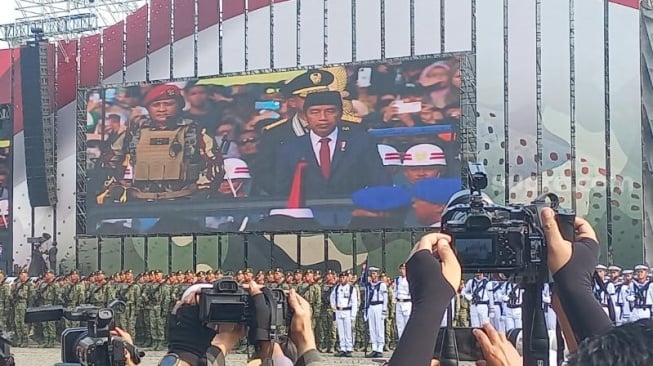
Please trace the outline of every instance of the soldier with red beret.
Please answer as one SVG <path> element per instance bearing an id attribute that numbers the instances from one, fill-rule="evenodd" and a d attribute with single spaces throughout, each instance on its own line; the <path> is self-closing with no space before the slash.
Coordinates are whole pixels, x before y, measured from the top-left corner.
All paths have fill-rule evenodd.
<path id="1" fill-rule="evenodd" d="M 208 168 L 212 177 L 217 174 L 218 163 L 212 139 L 206 139 L 200 127 L 192 120 L 183 118 L 182 113 L 185 102 L 181 89 L 172 84 L 163 84 L 154 86 L 148 90 L 143 100 L 143 104 L 149 115 L 135 117 L 130 122 L 123 148 L 125 155 L 123 165 L 125 172 L 122 176 L 116 176 L 116 180 L 122 182 L 126 188 L 120 199 L 122 203 L 127 199 L 129 191 L 131 198 L 153 201 L 163 199 L 167 200 L 191 196 L 196 190 L 196 183 L 201 175 L 207 175 Z"/>

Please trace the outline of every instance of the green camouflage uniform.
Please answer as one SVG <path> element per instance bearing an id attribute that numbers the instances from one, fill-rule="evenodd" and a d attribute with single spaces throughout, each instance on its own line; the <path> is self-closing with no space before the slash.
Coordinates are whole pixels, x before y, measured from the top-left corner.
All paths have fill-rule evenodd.
<path id="1" fill-rule="evenodd" d="M 321 290 L 319 285 L 315 283 L 309 285 L 304 283 L 304 291 L 302 295 L 307 301 L 311 306 L 312 309 L 321 309 L 322 303 Z M 319 322 L 320 315 L 319 311 L 314 311 L 312 314 L 312 327 L 314 330 Z"/>
<path id="2" fill-rule="evenodd" d="M 33 287 L 31 282 L 27 281 L 22 284 L 19 280 L 14 286 L 12 293 L 12 297 L 13 301 L 11 305 L 13 308 L 13 317 L 14 327 L 16 331 L 16 342 L 18 347 L 26 347 L 28 344 L 29 330 L 29 326 L 25 323 L 24 319 L 28 304 L 33 295 Z"/>
<path id="3" fill-rule="evenodd" d="M 367 303 L 367 295 L 364 287 L 357 283 L 355 286 L 359 294 L 360 304 L 360 309 L 357 313 L 355 325 L 354 346 L 355 351 L 361 351 L 366 350 L 369 342 L 369 328 L 366 321 L 365 316 L 366 311 L 365 306 L 366 301 Z"/>
<path id="4" fill-rule="evenodd" d="M 454 321 L 454 326 L 459 327 L 470 327 L 470 302 L 458 293 L 456 296 L 456 306 L 457 304 L 456 315 Z"/>
<path id="5" fill-rule="evenodd" d="M 98 307 L 102 307 L 106 306 L 109 299 L 109 285 L 105 282 L 100 284 L 94 283 L 89 285 L 87 293 L 87 297 L 86 302 L 94 306 Z"/>
<path id="6" fill-rule="evenodd" d="M 318 327 L 316 336 L 318 344 L 318 349 L 321 349 L 329 353 L 333 350 L 335 350 L 336 336 L 336 329 L 334 319 L 334 312 L 330 305 L 330 295 L 335 285 L 323 284 L 322 287 L 322 304 L 320 314 L 320 323 Z"/>
<path id="7" fill-rule="evenodd" d="M 130 334 L 136 335 L 136 316 L 138 299 L 140 292 L 138 284 L 134 283 L 128 284 L 126 283 L 116 284 L 117 289 L 116 298 L 126 303 L 125 311 L 120 320 L 120 325 Z"/>
<path id="8" fill-rule="evenodd" d="M 164 283 L 159 284 L 153 283 L 148 286 L 146 290 L 143 291 L 141 296 L 144 298 L 144 305 L 148 308 L 147 320 L 150 331 L 152 342 L 152 346 L 155 350 L 159 350 L 163 349 L 164 335 L 165 319 L 162 319 L 162 309 L 168 309 L 169 293 L 168 286 Z"/>
<path id="9" fill-rule="evenodd" d="M 82 304 L 86 303 L 86 297 L 85 288 L 84 284 L 79 281 L 75 283 L 69 283 L 64 286 L 61 293 L 62 295 L 62 301 L 64 306 L 69 309 L 73 309 L 78 306 Z M 78 326 L 80 322 L 75 322 L 65 319 L 64 324 L 66 328 L 70 328 Z"/>
<path id="10" fill-rule="evenodd" d="M 7 321 L 8 315 L 8 310 L 10 310 L 11 298 L 11 285 L 7 283 L 2 283 L 0 286 L 0 329 L 6 333 L 12 329 L 11 325 Z"/>
<path id="11" fill-rule="evenodd" d="M 57 284 L 53 282 L 43 282 L 39 287 L 38 292 L 40 295 L 40 306 L 50 306 L 61 302 L 60 300 L 60 296 Z M 48 348 L 54 347 L 57 341 L 56 322 L 52 321 L 43 323 L 43 332 L 45 343 L 45 347 Z"/>
<path id="12" fill-rule="evenodd" d="M 387 288 L 388 290 L 388 307 L 387 314 L 385 322 L 385 342 L 384 351 L 388 351 L 392 348 L 394 348 L 395 338 L 395 308 L 394 291 L 393 287 L 389 285 Z"/>

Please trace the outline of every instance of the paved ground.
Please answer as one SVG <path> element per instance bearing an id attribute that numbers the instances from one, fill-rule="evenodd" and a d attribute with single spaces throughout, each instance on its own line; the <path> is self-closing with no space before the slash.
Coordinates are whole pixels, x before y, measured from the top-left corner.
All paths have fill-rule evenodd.
<path id="1" fill-rule="evenodd" d="M 12 348 L 11 350 L 14 355 L 17 366 L 46 366 L 53 365 L 61 360 L 60 349 L 56 348 Z M 372 360 L 363 358 L 363 353 L 354 353 L 354 358 L 337 358 L 330 355 L 327 356 L 329 365 L 346 366 L 379 366 L 382 362 L 375 362 Z M 139 366 L 157 366 L 159 361 L 165 352 L 146 351 L 146 356 Z M 233 355 L 228 357 L 227 362 L 227 366 L 246 366 L 246 359 L 244 355 Z M 474 363 L 461 362 L 459 366 L 472 366 Z M 386 352 L 388 358 L 391 354 Z"/>
<path id="2" fill-rule="evenodd" d="M 45 349 L 43 348 L 12 348 L 11 350 L 14 355 L 17 366 L 44 366 L 53 365 L 61 360 L 60 349 L 56 348 Z M 377 366 L 380 364 L 361 357 L 364 355 L 362 354 L 356 354 L 354 358 L 336 358 L 329 355 L 329 364 L 341 366 Z M 140 366 L 157 366 L 158 362 L 165 352 L 146 351 L 146 356 Z M 228 366 L 242 366 L 246 365 L 246 359 L 244 355 L 234 355 L 228 357 Z"/>

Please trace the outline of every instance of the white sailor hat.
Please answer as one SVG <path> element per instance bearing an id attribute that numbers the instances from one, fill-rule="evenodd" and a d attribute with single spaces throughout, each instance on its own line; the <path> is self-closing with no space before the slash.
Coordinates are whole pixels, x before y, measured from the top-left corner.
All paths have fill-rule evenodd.
<path id="1" fill-rule="evenodd" d="M 372 272 L 378 272 L 381 270 L 377 267 L 369 267 L 368 271 L 371 273 Z"/>
<path id="2" fill-rule="evenodd" d="M 649 267 L 645 265 L 639 265 L 635 266 L 634 270 L 637 271 L 642 270 L 649 271 Z"/>
<path id="3" fill-rule="evenodd" d="M 599 266 L 598 264 L 595 268 L 595 270 L 607 270 L 608 268 L 604 265 L 599 264 Z"/>
<path id="4" fill-rule="evenodd" d="M 622 273 L 624 275 L 631 275 L 635 272 L 632 270 L 623 270 Z"/>
<path id="5" fill-rule="evenodd" d="M 248 166 L 246 162 L 240 159 L 234 158 L 228 158 L 224 160 L 225 175 L 224 179 L 247 179 L 251 178 L 250 172 Z"/>
<path id="6" fill-rule="evenodd" d="M 614 265 L 612 265 L 608 267 L 608 270 L 611 271 L 620 271 L 622 270 L 621 267 Z"/>
<path id="7" fill-rule="evenodd" d="M 384 166 L 401 166 L 402 164 L 401 159 L 401 155 L 395 147 L 388 145 L 382 144 L 377 145 L 378 152 L 382 160 Z"/>
<path id="8" fill-rule="evenodd" d="M 443 149 L 433 144 L 418 144 L 409 148 L 404 155 L 403 166 L 432 166 L 436 165 L 445 166 L 447 165 Z"/>

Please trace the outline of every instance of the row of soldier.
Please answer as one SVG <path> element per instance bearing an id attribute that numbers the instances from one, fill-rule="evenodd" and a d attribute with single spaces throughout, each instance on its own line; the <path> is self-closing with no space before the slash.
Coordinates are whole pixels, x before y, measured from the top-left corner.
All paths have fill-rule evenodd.
<path id="1" fill-rule="evenodd" d="M 71 309 L 84 303 L 104 307 L 116 298 L 127 304 L 125 311 L 116 321 L 135 337 L 141 346 L 164 349 L 167 314 L 186 288 L 195 283 L 210 283 L 230 275 L 239 283 L 255 282 L 272 288 L 295 289 L 309 301 L 313 309 L 313 325 L 316 332 L 318 348 L 324 352 L 338 351 L 339 356 L 350 358 L 352 351 L 370 350 L 369 357 L 379 357 L 394 347 L 404 328 L 411 311 L 410 293 L 403 264 L 399 269 L 400 275 L 393 279 L 375 267 L 370 267 L 363 279 L 347 271 L 338 274 L 330 270 L 322 273 L 318 270 L 297 270 L 285 273 L 280 267 L 266 272 L 246 269 L 235 272 L 207 271 L 164 274 L 160 271 L 150 271 L 136 275 L 130 269 L 107 277 L 101 270 L 82 278 L 75 269 L 65 276 L 57 277 L 50 270 L 33 282 L 28 276 L 27 271 L 21 271 L 14 283 L 6 283 L 4 273 L 0 273 L 0 329 L 11 333 L 17 346 L 27 346 L 30 339 L 45 347 L 55 347 L 60 333 L 64 328 L 76 325 L 68 321 L 29 325 L 24 323 L 24 313 L 29 306 L 62 305 Z M 478 326 L 488 321 L 502 332 L 521 327 L 521 309 L 523 290 L 511 280 L 494 274 L 490 279 L 479 273 L 461 285 L 452 305 L 454 326 Z M 606 286 L 596 286 L 595 295 L 608 311 L 610 303 L 614 305 L 617 324 L 644 318 L 650 318 L 653 295 L 649 268 L 641 265 L 632 270 L 623 270 L 616 266 L 598 266 L 597 271 Z M 548 329 L 555 329 L 556 319 L 550 305 L 553 288 L 546 285 L 542 296 Z"/>

